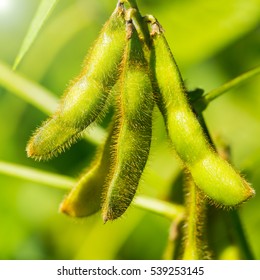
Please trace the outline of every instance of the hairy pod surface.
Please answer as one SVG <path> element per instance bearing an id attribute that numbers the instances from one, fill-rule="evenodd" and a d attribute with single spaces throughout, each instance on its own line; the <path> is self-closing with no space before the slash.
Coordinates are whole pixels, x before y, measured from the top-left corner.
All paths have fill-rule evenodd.
<path id="1" fill-rule="evenodd" d="M 27 152 L 28 156 L 38 159 L 48 159 L 62 151 L 78 138 L 84 129 L 98 118 L 102 116 L 102 112 L 105 110 L 106 104 L 108 98 L 109 92 L 117 80 L 119 75 L 120 63 L 122 59 L 125 42 L 125 28 L 124 9 L 121 3 L 119 4 L 103 28 L 94 46 L 87 57 L 82 71 L 78 78 L 73 81 L 71 85 L 65 93 L 57 112 L 39 128 L 36 131 L 30 140 L 27 146 Z"/>
<path id="2" fill-rule="evenodd" d="M 110 149 L 112 138 L 112 128 L 104 145 L 97 155 L 96 159 L 93 163 L 91 167 L 86 170 L 85 174 L 82 175 L 78 182 L 68 195 L 63 201 L 60 206 L 60 211 L 70 216 L 75 217 L 86 217 L 91 215 L 97 212 L 101 209 L 101 199 L 106 177 L 109 171 L 110 161 Z"/>
<path id="3" fill-rule="evenodd" d="M 153 42 L 153 47 L 151 57 L 151 64 L 155 86 L 157 92 L 156 99 L 158 106 L 163 114 L 170 139 L 178 155 L 190 172 L 196 185 L 218 204 L 228 206 L 235 206 L 245 201 L 254 195 L 254 191 L 249 185 L 234 169 L 228 162 L 221 158 L 213 150 L 206 137 L 200 124 L 195 115 L 190 107 L 186 96 L 186 92 L 182 78 L 176 63 L 173 57 L 167 42 L 162 32 L 152 32 Z"/>
<path id="4" fill-rule="evenodd" d="M 121 88 L 117 98 L 117 128 L 114 132 L 112 152 L 112 162 L 105 189 L 102 209 L 103 221 L 116 219 L 124 213 L 130 204 L 134 196 L 147 161 L 150 149 L 152 130 L 152 115 L 154 102 L 147 61 L 145 60 L 141 42 L 139 40 L 138 35 L 132 24 L 128 22 L 127 27 L 128 32 L 127 41 L 123 62 L 123 68 L 121 76 Z"/>

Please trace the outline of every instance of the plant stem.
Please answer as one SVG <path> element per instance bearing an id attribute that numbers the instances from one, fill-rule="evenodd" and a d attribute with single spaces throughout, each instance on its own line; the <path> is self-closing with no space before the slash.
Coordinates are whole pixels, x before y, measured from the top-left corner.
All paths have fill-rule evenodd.
<path id="1" fill-rule="evenodd" d="M 237 210 L 230 212 L 230 216 L 233 229 L 234 227 L 234 231 L 233 233 L 240 249 L 244 258 L 248 260 L 254 260 L 254 257 L 248 242 L 246 236 L 240 219 L 239 214 Z"/>
<path id="2" fill-rule="evenodd" d="M 20 98 L 36 107 L 43 112 L 47 114 L 51 113 L 55 110 L 57 106 L 58 100 L 51 92 L 39 85 L 23 77 L 19 74 L 14 72 L 6 65 L 0 62 L 0 85 L 5 88 L 9 91 L 16 94 Z"/>
<path id="3" fill-rule="evenodd" d="M 135 205 L 140 206 L 145 209 L 154 212 L 170 219 L 170 220 L 174 220 L 178 218 L 181 220 L 184 218 L 184 207 L 180 205 L 167 202 L 161 202 L 163 201 L 157 199 L 144 196 L 137 196 L 134 200 Z"/>
<path id="4" fill-rule="evenodd" d="M 183 260 L 196 260 L 207 259 L 209 254 L 205 251 L 206 245 L 206 239 L 204 233 L 205 226 L 206 220 L 206 202 L 199 190 L 192 180 L 190 176 L 188 175 L 190 177 L 185 188 L 186 196 L 186 224 L 184 228 L 185 233 L 184 234 L 184 241 L 185 239 L 184 247 Z"/>
<path id="5" fill-rule="evenodd" d="M 46 185 L 52 187 L 67 190 L 71 189 L 71 188 L 75 182 L 75 180 L 69 177 L 48 172 L 29 167 L 24 166 L 16 164 L 0 161 L 0 173 L 13 177 L 19 178 L 20 179 L 24 179 L 33 182 Z"/>
<path id="6" fill-rule="evenodd" d="M 231 80 L 220 87 L 217 88 L 211 91 L 204 96 L 205 99 L 207 103 L 208 104 L 215 99 L 224 93 L 240 85 L 249 79 L 259 74 L 260 74 L 260 67 L 258 67 L 256 68 L 244 73 L 237 77 Z"/>
<path id="7" fill-rule="evenodd" d="M 139 10 L 136 0 L 126 0 L 131 7 L 132 8 L 135 10 L 135 13 L 133 13 L 133 19 L 135 27 L 136 27 L 140 37 L 144 41 L 147 48 L 149 49 L 151 44 L 150 33 L 148 27 L 148 26 L 144 20 Z"/>
<path id="8" fill-rule="evenodd" d="M 163 254 L 163 259 L 166 260 L 171 260 L 176 259 L 176 258 L 178 255 L 178 249 L 181 242 L 181 235 L 182 229 L 181 231 L 182 225 L 182 223 L 184 219 L 184 216 L 180 216 L 173 220 L 169 230 L 168 243 L 165 250 Z"/>
<path id="9" fill-rule="evenodd" d="M 260 66 L 242 74 L 226 83 L 219 87 L 205 94 L 194 102 L 193 105 L 196 109 L 196 110 L 201 112 L 206 109 L 210 102 L 217 98 L 228 91 L 237 87 L 249 79 L 255 76 L 260 74 Z"/>
<path id="10" fill-rule="evenodd" d="M 0 173 L 17 178 L 27 180 L 41 185 L 43 184 L 55 188 L 66 190 L 70 190 L 75 184 L 76 180 L 70 177 L 57 174 L 45 171 L 39 170 L 21 165 L 0 161 Z M 163 216 L 168 218 L 172 220 L 178 217 L 183 216 L 184 211 L 184 207 L 180 205 L 169 203 L 155 198 L 151 198 L 144 196 L 139 195 L 135 199 L 135 205 L 138 207 Z"/>
<path id="11" fill-rule="evenodd" d="M 138 10 L 138 8 L 136 0 L 126 0 L 126 3 L 127 1 L 129 5 L 133 8 Z"/>

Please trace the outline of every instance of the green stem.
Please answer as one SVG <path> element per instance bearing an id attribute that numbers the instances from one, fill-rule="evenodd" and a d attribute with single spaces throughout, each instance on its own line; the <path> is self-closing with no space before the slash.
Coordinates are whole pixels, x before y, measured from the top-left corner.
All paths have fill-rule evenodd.
<path id="1" fill-rule="evenodd" d="M 12 93 L 16 94 L 20 98 L 36 107 L 44 113 L 49 114 L 53 112 L 56 108 L 58 100 L 51 92 L 39 85 L 31 81 L 11 70 L 8 66 L 1 62 L 0 63 L 0 85 Z"/>
<path id="2" fill-rule="evenodd" d="M 147 210 L 154 212 L 170 219 L 170 220 L 174 220 L 178 218 L 181 220 L 184 218 L 184 207 L 180 205 L 167 202 L 163 201 L 157 199 L 138 195 L 134 200 L 135 205 L 136 205 Z"/>
<path id="3" fill-rule="evenodd" d="M 52 187 L 67 190 L 71 189 L 75 182 L 75 180 L 69 177 L 52 173 L 21 165 L 6 162 L 0 161 L 0 173 L 13 177 L 21 179 L 24 179 L 33 182 L 46 185 Z"/>
<path id="4" fill-rule="evenodd" d="M 69 190 L 76 184 L 76 180 L 70 177 L 57 174 L 45 171 L 38 170 L 34 168 L 28 167 L 21 165 L 0 161 L 0 173 L 17 178 L 27 180 L 41 185 L 43 184 L 52 187 L 65 190 Z M 166 202 L 161 200 L 138 195 L 135 199 L 135 205 L 140 208 L 163 216 L 168 218 L 172 220 L 178 217 L 183 216 L 184 210 L 183 206 Z"/>
<path id="5" fill-rule="evenodd" d="M 249 79 L 255 76 L 260 74 L 260 66 L 242 74 L 226 83 L 219 87 L 207 93 L 198 99 L 194 101 L 193 105 L 196 109 L 196 111 L 200 111 L 201 112 L 206 109 L 210 102 L 217 98 L 228 91 L 237 87 L 248 80 Z"/>
<path id="6" fill-rule="evenodd" d="M 247 259 L 248 260 L 254 260 L 254 257 L 248 242 L 246 236 L 240 219 L 239 214 L 237 210 L 230 212 L 230 218 L 232 225 L 231 225 L 234 230 L 233 235 L 234 233 L 235 238 L 243 256 L 243 258 Z"/>
<path id="7" fill-rule="evenodd" d="M 29 80 L 17 73 L 12 71 L 9 67 L 0 61 L 0 86 L 6 89 L 10 92 L 16 94 L 20 98 L 29 103 L 48 115 L 53 114 L 57 107 L 58 103 L 58 98 L 52 93 L 43 87 Z M 96 126 L 98 127 L 93 127 L 89 134 L 85 133 L 84 138 L 89 141 L 98 146 L 103 140 L 106 133 L 103 128 Z"/>
<path id="8" fill-rule="evenodd" d="M 129 5 L 133 8 L 138 10 L 138 8 L 136 0 L 126 0 L 126 3 L 127 1 Z"/>
<path id="9" fill-rule="evenodd" d="M 133 13 L 133 19 L 135 27 L 136 27 L 140 37 L 144 41 L 147 48 L 149 49 L 151 44 L 150 33 L 147 25 L 139 10 L 136 0 L 126 0 L 126 1 L 131 7 L 131 8 L 135 10 L 135 13 Z"/>
<path id="10" fill-rule="evenodd" d="M 194 183 L 190 177 L 186 187 L 186 212 L 187 210 L 186 224 L 184 228 L 184 241 L 185 239 L 184 247 L 183 260 L 195 260 L 208 259 L 208 254 L 205 250 L 206 246 L 206 239 L 204 235 L 205 222 L 206 218 L 206 205 L 205 200 L 197 187 Z"/>
<path id="11" fill-rule="evenodd" d="M 180 243 L 181 245 L 181 234 L 184 217 L 183 215 L 176 218 L 176 219 L 172 221 L 172 223 L 170 227 L 168 239 L 168 243 L 165 250 L 163 254 L 163 259 L 166 260 L 172 260 L 178 258 L 178 254 Z"/>

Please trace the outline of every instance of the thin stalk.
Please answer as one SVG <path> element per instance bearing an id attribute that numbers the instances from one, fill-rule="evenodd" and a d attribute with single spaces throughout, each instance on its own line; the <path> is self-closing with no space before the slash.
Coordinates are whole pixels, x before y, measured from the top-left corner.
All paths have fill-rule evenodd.
<path id="1" fill-rule="evenodd" d="M 28 167 L 21 165 L 0 161 L 0 173 L 17 178 L 22 179 L 36 183 L 42 185 L 46 185 L 50 187 L 66 190 L 70 190 L 76 183 L 76 179 L 70 177 L 57 174 Z M 135 205 L 139 208 L 161 215 L 168 218 L 172 220 L 173 219 L 182 216 L 185 209 L 180 205 L 169 203 L 155 198 L 151 198 L 144 196 L 139 195 L 135 199 Z"/>
<path id="2" fill-rule="evenodd" d="M 171 220 L 179 219 L 182 220 L 184 216 L 184 207 L 180 205 L 171 203 L 169 202 L 161 202 L 163 201 L 157 199 L 139 195 L 135 198 L 134 203 L 136 205 L 140 207 L 141 206 L 147 210 L 149 210 L 156 213 L 168 218 Z"/>
<path id="3" fill-rule="evenodd" d="M 254 77 L 255 76 L 260 74 L 260 66 L 242 74 L 226 83 L 219 87 L 207 93 L 198 99 L 194 101 L 193 106 L 194 106 L 196 110 L 201 112 L 207 108 L 207 107 L 212 101 L 228 91 L 237 87 L 248 80 L 249 79 Z"/>
<path id="4" fill-rule="evenodd" d="M 176 218 L 176 219 L 172 221 L 172 223 L 170 227 L 168 238 L 168 243 L 165 250 L 163 254 L 163 259 L 166 260 L 171 260 L 176 259 L 177 255 L 178 257 L 179 248 L 181 241 L 182 223 L 184 219 L 184 215 L 181 215 Z"/>
<path id="5" fill-rule="evenodd" d="M 132 7 L 130 8 L 138 9 L 137 3 L 136 0 L 125 0 L 127 3 L 128 1 L 128 4 Z"/>
<path id="6" fill-rule="evenodd" d="M 20 98 L 34 106 L 43 112 L 47 114 L 53 113 L 57 106 L 58 102 L 58 98 L 52 93 L 43 87 L 38 84 L 33 82 L 17 73 L 11 70 L 8 66 L 1 62 L 0 63 L 0 85 L 12 93 L 16 94 Z"/>
<path id="7" fill-rule="evenodd" d="M 51 187 L 60 189 L 67 190 L 71 189 L 75 182 L 75 180 L 67 176 L 60 175 L 45 171 L 39 170 L 34 168 L 28 167 L 21 165 L 0 161 L 0 173 L 13 177 L 30 181 L 36 183 L 46 185 Z"/>
<path id="8" fill-rule="evenodd" d="M 238 211 L 232 211 L 230 214 L 232 225 L 235 230 L 234 229 L 234 234 L 240 249 L 242 253 L 244 258 L 248 260 L 254 260 L 254 256 L 252 252 L 248 242 L 244 231 L 243 226 L 240 219 Z"/>
<path id="9" fill-rule="evenodd" d="M 204 198 L 199 190 L 192 180 L 193 179 L 189 178 L 186 188 L 185 193 L 186 191 L 186 223 L 184 227 L 184 245 L 183 260 L 195 260 L 208 259 L 208 254 L 206 250 L 206 240 L 204 230 L 206 226 L 206 203 Z"/>
<path id="10" fill-rule="evenodd" d="M 145 21 L 139 10 L 136 0 L 125 0 L 130 6 L 131 8 L 135 10 L 135 13 L 133 13 L 133 20 L 136 28 L 138 32 L 140 37 L 145 43 L 146 47 L 150 48 L 151 43 L 150 34 L 148 27 L 148 26 Z"/>

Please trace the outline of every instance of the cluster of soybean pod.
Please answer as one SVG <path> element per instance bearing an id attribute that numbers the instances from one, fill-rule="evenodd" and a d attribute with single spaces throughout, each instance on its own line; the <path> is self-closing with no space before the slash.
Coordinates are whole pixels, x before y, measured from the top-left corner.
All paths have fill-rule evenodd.
<path id="1" fill-rule="evenodd" d="M 148 48 L 140 31 L 140 26 L 133 20 L 136 10 L 132 8 L 125 9 L 125 1 L 121 0 L 105 25 L 86 59 L 82 72 L 71 84 L 67 90 L 56 113 L 40 126 L 32 136 L 27 147 L 28 156 L 39 160 L 48 159 L 63 151 L 79 138 L 84 130 L 91 124 L 100 121 L 111 102 L 115 108 L 115 113 L 106 142 L 87 171 L 82 175 L 78 182 L 61 204 L 61 211 L 73 217 L 83 217 L 88 216 L 102 209 L 103 221 L 113 220 L 121 216 L 126 210 L 133 199 L 149 155 L 152 135 L 152 127 L 154 104 L 158 106 L 163 116 L 171 144 L 182 162 L 184 167 L 191 176 L 196 185 L 204 194 L 218 205 L 229 206 L 237 206 L 254 195 L 254 191 L 246 181 L 227 161 L 223 159 L 214 151 L 189 103 L 186 90 L 180 73 L 164 35 L 163 29 L 153 16 L 146 16 L 141 19 L 149 26 L 150 34 L 150 43 Z"/>

